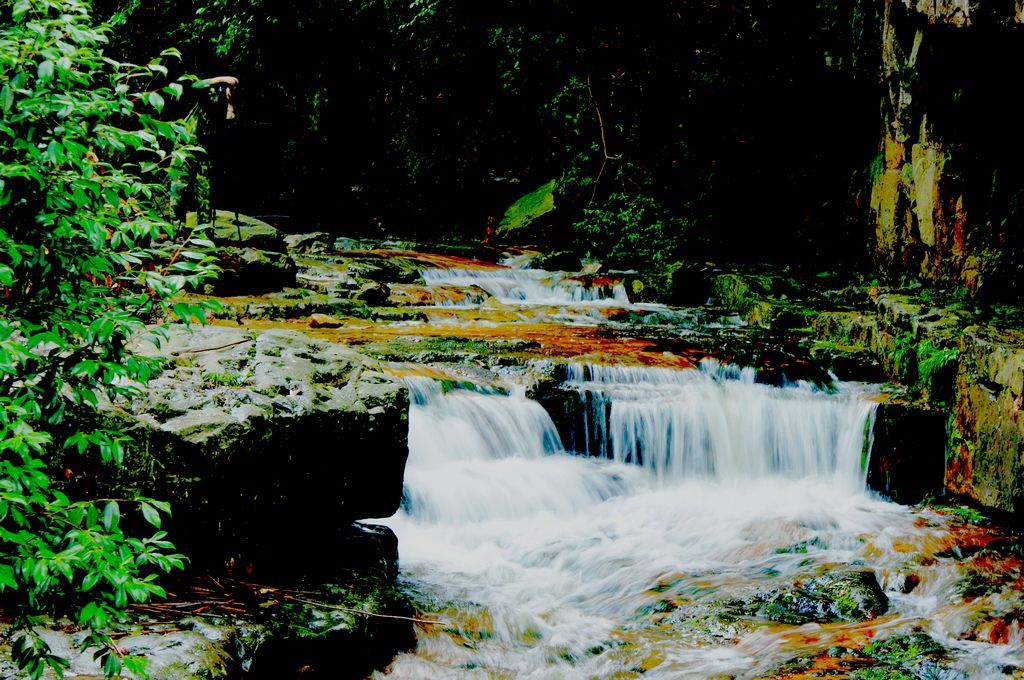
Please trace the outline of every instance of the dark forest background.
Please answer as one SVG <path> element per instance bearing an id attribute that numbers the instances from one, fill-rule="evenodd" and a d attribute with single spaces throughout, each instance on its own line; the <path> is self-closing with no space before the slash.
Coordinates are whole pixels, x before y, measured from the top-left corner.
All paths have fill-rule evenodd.
<path id="1" fill-rule="evenodd" d="M 793 262 L 820 267 L 824 258 L 854 265 L 867 256 L 866 196 L 880 132 L 880 3 L 801 0 L 749 0 L 737 4 L 702 0 L 658 0 L 614 5 L 570 0 L 374 0 L 297 2 L 282 0 L 101 2 L 98 7 L 118 25 L 116 50 L 138 61 L 171 44 L 185 53 L 184 68 L 204 77 L 229 74 L 240 77 L 237 119 L 204 132 L 213 157 L 216 205 L 252 214 L 287 216 L 286 227 L 321 228 L 340 234 L 477 241 L 513 200 L 551 180 L 557 180 L 557 214 L 529 237 L 634 264 L 680 257 Z"/>

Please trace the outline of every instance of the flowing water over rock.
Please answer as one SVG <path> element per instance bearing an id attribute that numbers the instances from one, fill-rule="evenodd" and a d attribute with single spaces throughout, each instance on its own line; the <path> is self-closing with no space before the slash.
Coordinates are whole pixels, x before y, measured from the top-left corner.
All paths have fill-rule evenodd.
<path id="1" fill-rule="evenodd" d="M 865 447 L 865 434 L 876 405 L 854 386 L 841 386 L 835 395 L 826 394 L 808 383 L 797 383 L 784 390 L 756 383 L 756 372 L 705 360 L 698 370 L 686 371 L 642 367 L 573 364 L 568 367 L 567 387 L 578 391 L 582 402 L 582 436 L 574 438 L 572 449 L 646 467 L 662 480 L 690 480 L 702 477 L 730 482 L 776 475 L 797 479 L 808 477 L 831 479 L 847 489 L 864 488 L 863 456 L 857 454 Z"/>
<path id="2" fill-rule="evenodd" d="M 566 304 L 597 304 L 629 306 L 629 299 L 622 283 L 612 278 L 591 283 L 563 272 L 509 268 L 491 270 L 467 269 L 428 269 L 420 272 L 427 286 L 477 287 L 505 304 L 557 305 Z M 442 300 L 442 304 L 460 304 Z"/>
<path id="3" fill-rule="evenodd" d="M 416 652 L 400 656 L 387 673 L 402 678 L 781 677 L 820 662 L 833 669 L 879 663 L 889 674 L 858 677 L 1002 677 L 1003 669 L 1021 664 L 1021 634 L 1002 584 L 985 583 L 972 598 L 965 597 L 963 564 L 945 552 L 958 542 L 947 518 L 883 501 L 865 492 L 863 472 L 874 405 L 871 388 L 849 383 L 830 391 L 807 384 L 758 385 L 754 371 L 705 362 L 699 369 L 678 370 L 569 364 L 564 388 L 577 392 L 589 415 L 580 439 L 567 452 L 548 413 L 516 386 L 505 389 L 421 378 L 411 378 L 410 449 L 405 509 L 387 522 L 398 532 L 405 580 L 424 613 L 442 623 L 421 626 Z M 979 633 L 993 619 L 1001 637 L 995 646 Z"/>

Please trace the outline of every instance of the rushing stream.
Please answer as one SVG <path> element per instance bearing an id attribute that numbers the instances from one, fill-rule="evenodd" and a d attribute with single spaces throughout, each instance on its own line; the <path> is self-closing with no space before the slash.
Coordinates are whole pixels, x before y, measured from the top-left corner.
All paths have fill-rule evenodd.
<path id="1" fill-rule="evenodd" d="M 399 656 L 384 675 L 401 678 L 686 678 L 779 676 L 782 664 L 844 646 L 856 649 L 892 634 L 923 633 L 942 644 L 941 663 L 924 662 L 917 677 L 953 678 L 996 677 L 1024 663 L 1021 628 L 1012 615 L 1016 601 L 997 586 L 966 596 L 963 561 L 947 555 L 959 536 L 946 516 L 885 501 L 865 490 L 865 471 L 876 404 L 871 386 L 844 382 L 829 390 L 806 383 L 758 384 L 755 371 L 705 362 L 698 368 L 682 369 L 566 364 L 561 386 L 575 414 L 564 443 L 548 411 L 514 383 L 495 388 L 412 376 L 406 499 L 403 511 L 386 521 L 399 536 L 404 582 L 423 616 L 439 623 L 419 625 L 416 650 Z M 859 619 L 783 623 L 750 606 L 805 581 L 851 569 L 881 585 L 888 608 Z M 538 278 L 507 271 L 486 275 L 448 271 L 433 278 L 445 284 L 473 282 L 493 295 L 515 300 Z M 589 293 L 559 277 L 536 300 L 582 301 Z M 978 633 L 992 617 L 1007 616 L 997 634 Z"/>

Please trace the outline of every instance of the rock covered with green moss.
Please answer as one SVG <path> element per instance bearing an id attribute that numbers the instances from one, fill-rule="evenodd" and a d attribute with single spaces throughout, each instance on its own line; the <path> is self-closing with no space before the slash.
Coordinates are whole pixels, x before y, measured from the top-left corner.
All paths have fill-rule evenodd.
<path id="1" fill-rule="evenodd" d="M 739 606 L 740 611 L 763 618 L 789 624 L 801 624 L 810 622 L 859 621 L 873 619 L 885 613 L 888 608 L 888 601 L 871 570 L 851 567 L 835 567 L 786 587 L 759 594 Z"/>

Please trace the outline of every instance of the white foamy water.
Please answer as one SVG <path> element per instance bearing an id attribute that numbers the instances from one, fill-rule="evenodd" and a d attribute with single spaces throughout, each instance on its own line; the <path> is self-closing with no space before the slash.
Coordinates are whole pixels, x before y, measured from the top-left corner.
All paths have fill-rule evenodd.
<path id="1" fill-rule="evenodd" d="M 548 413 L 521 392 L 454 388 L 421 378 L 411 379 L 410 446 L 405 510 L 386 522 L 398 533 L 404 578 L 424 613 L 444 623 L 420 628 L 416 652 L 400 655 L 386 674 L 399 678 L 586 678 L 629 677 L 706 678 L 720 673 L 753 678 L 813 647 L 808 640 L 853 632 L 809 624 L 789 633 L 699 616 L 702 607 L 713 613 L 728 601 L 825 565 L 855 562 L 873 564 L 882 583 L 889 585 L 895 617 L 879 625 L 885 631 L 919 620 L 963 656 L 958 666 L 975 678 L 1020 660 L 1020 647 L 952 642 L 954 623 L 933 616 L 953 591 L 954 572 L 939 565 L 923 577 L 919 595 L 895 593 L 907 557 L 894 546 L 947 530 L 934 514 L 922 525 L 921 514 L 865 493 L 861 466 L 872 406 L 858 386 L 842 385 L 832 394 L 803 383 L 779 388 L 756 384 L 752 371 L 708 365 L 697 371 L 579 366 L 570 368 L 568 387 L 585 397 L 604 458 L 576 456 L 566 452 Z M 650 617 L 668 596 L 691 616 L 666 624 Z M 968 614 L 949 615 L 962 623 Z"/>
<path id="2" fill-rule="evenodd" d="M 778 475 L 796 479 L 807 477 L 827 479 L 850 490 L 861 490 L 865 485 L 866 434 L 876 407 L 859 386 L 844 385 L 831 395 L 808 383 L 797 383 L 783 389 L 755 383 L 755 371 L 704 361 L 698 371 L 578 364 L 569 366 L 567 386 L 580 394 L 583 421 L 576 448 L 622 462 L 644 466 L 663 479 L 690 479 L 701 477 L 730 481 Z"/>
<path id="3" fill-rule="evenodd" d="M 567 273 L 508 268 L 489 270 L 455 269 L 427 269 L 420 272 L 425 284 L 431 286 L 480 288 L 504 304 L 549 305 L 584 304 L 626 306 L 630 304 L 626 290 L 620 282 L 610 285 L 589 285 Z M 440 304 L 450 304 L 441 299 Z"/>

